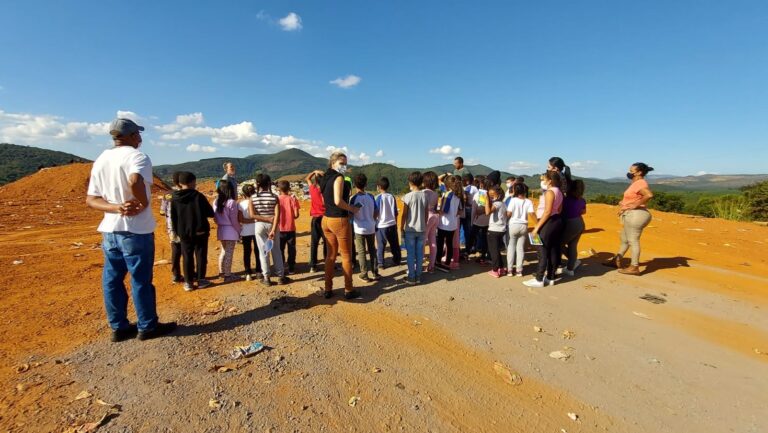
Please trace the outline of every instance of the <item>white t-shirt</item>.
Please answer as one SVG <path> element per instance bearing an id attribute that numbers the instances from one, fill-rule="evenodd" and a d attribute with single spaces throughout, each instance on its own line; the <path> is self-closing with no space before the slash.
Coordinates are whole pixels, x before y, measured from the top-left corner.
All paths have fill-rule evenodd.
<path id="1" fill-rule="evenodd" d="M 438 228 L 447 231 L 455 231 L 458 227 L 458 217 L 461 204 L 459 199 L 451 193 L 449 192 L 441 202 L 441 207 L 448 207 L 447 211 L 443 213 L 441 208 L 440 220 L 439 218 Z"/>
<path id="2" fill-rule="evenodd" d="M 128 181 L 131 174 L 140 174 L 143 179 L 147 197 L 151 201 L 151 187 L 153 180 L 152 164 L 150 158 L 142 152 L 130 146 L 124 145 L 106 150 L 97 158 L 93 165 L 87 192 L 89 196 L 101 197 L 111 204 L 121 204 L 134 198 Z M 148 234 L 154 232 L 156 224 L 150 205 L 145 210 L 134 216 L 123 216 L 118 213 L 104 213 L 104 217 L 97 229 L 101 233 L 128 232 L 136 234 Z"/>
<path id="3" fill-rule="evenodd" d="M 255 222 L 253 223 L 245 223 L 241 224 L 241 236 L 255 236 Z M 249 206 L 250 198 L 246 199 L 238 202 L 238 206 L 244 217 L 244 218 L 251 219 L 249 211 Z"/>
<path id="4" fill-rule="evenodd" d="M 508 223 L 511 224 L 528 224 L 528 214 L 535 212 L 531 199 L 521 199 L 517 197 L 512 197 L 507 206 L 507 211 L 511 213 Z"/>
<path id="5" fill-rule="evenodd" d="M 353 195 L 350 201 L 350 205 L 355 206 L 358 204 L 363 205 L 360 209 L 353 217 L 353 228 L 355 234 L 366 235 L 375 234 L 375 228 L 376 222 L 374 218 L 376 207 L 375 199 L 373 197 L 370 193 L 358 194 Z"/>
<path id="6" fill-rule="evenodd" d="M 380 194 L 376 198 L 376 202 L 379 212 L 379 216 L 377 224 L 377 228 L 385 228 L 397 225 L 397 204 L 393 195 L 389 193 L 385 192 Z"/>
<path id="7" fill-rule="evenodd" d="M 506 209 L 502 201 L 496 201 L 492 203 L 492 212 L 489 216 L 489 231 L 494 232 L 507 232 L 507 222 Z"/>

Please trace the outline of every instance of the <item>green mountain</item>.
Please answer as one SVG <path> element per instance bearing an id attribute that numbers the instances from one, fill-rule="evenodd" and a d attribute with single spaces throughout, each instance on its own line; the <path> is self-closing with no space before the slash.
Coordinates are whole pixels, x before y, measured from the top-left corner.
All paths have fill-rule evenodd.
<path id="1" fill-rule="evenodd" d="M 0 186 L 12 182 L 37 171 L 42 168 L 47 167 L 59 166 L 75 162 L 90 162 L 89 160 L 68 153 L 26 146 L 22 146 L 8 143 L 0 143 Z"/>
<path id="2" fill-rule="evenodd" d="M 251 178 L 260 173 L 267 173 L 274 179 L 287 175 L 305 173 L 318 169 L 326 169 L 328 159 L 314 157 L 306 152 L 298 149 L 289 149 L 273 154 L 256 154 L 241 158 L 218 157 L 171 165 L 160 165 L 154 167 L 155 174 L 165 180 L 170 180 L 173 172 L 178 171 L 191 171 L 199 178 L 219 178 L 224 174 L 223 163 L 229 161 L 235 164 L 238 178 L 245 179 Z"/>

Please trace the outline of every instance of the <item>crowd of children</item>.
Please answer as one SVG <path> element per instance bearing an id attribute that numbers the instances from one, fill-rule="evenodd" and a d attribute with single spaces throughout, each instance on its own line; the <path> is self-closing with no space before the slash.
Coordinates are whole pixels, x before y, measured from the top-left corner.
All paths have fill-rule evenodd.
<path id="1" fill-rule="evenodd" d="M 344 214 L 350 223 L 347 249 L 359 270 L 358 279 L 366 283 L 381 279 L 380 269 L 403 264 L 402 249 L 406 251 L 406 283 L 412 285 L 422 283 L 423 273 L 452 272 L 474 255 L 477 265 L 488 267 L 490 277 L 523 277 L 526 243 L 535 247 L 539 259 L 533 277 L 523 284 L 540 288 L 554 283 L 560 273 L 572 277 L 580 264 L 578 257 L 578 242 L 583 231 L 586 206 L 583 180 L 572 180 L 569 169 L 561 158 L 553 157 L 540 182 L 541 196 L 535 209 L 523 177 L 509 177 L 502 188 L 499 171 L 475 177 L 459 161 L 454 172 L 440 175 L 432 171 L 411 173 L 408 177 L 409 192 L 401 198 L 402 211 L 398 210 L 398 200 L 390 191 L 390 179 L 382 177 L 376 181 L 376 196 L 368 191 L 368 179 L 363 172 L 344 178 L 344 205 L 332 204 L 333 209 L 352 209 Z M 288 182 L 280 181 L 274 185 L 268 174 L 258 174 L 253 182 L 236 183 L 233 164 L 224 165 L 227 174 L 217 183 L 216 196 L 211 204 L 196 188 L 196 176 L 188 171 L 173 174 L 174 192 L 164 197 L 161 212 L 166 216 L 172 254 L 172 277 L 174 282 L 183 282 L 187 292 L 212 284 L 206 277 L 208 241 L 211 229 L 209 219 L 214 218 L 220 250 L 218 261 L 219 276 L 227 283 L 242 279 L 232 271 L 236 245 L 242 243 L 244 275 L 247 280 L 257 280 L 267 287 L 273 284 L 272 277 L 280 284 L 290 282 L 288 275 L 297 272 L 296 221 L 300 214 L 300 205 Z M 324 176 L 338 173 L 332 168 L 327 171 L 315 171 L 306 176 L 311 204 L 309 272 L 318 272 L 323 262 L 334 259 L 339 246 L 334 243 L 330 257 L 326 233 L 332 233 L 322 219 L 339 217 L 327 215 Z M 322 243 L 323 259 L 318 259 L 318 250 Z M 391 261 L 384 261 L 388 245 Z M 336 264 L 325 264 L 326 273 Z M 184 260 L 182 278 L 180 261 Z M 464 250 L 459 249 L 463 238 Z"/>

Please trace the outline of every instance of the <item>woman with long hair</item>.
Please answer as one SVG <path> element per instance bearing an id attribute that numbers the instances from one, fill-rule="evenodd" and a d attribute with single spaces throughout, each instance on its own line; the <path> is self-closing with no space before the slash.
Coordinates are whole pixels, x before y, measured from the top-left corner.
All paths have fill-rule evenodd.
<path id="1" fill-rule="evenodd" d="M 349 215 L 358 213 L 358 208 L 349 205 L 351 185 L 345 181 L 344 176 L 347 170 L 347 156 L 342 152 L 334 152 L 329 158 L 329 166 L 319 182 L 325 206 L 325 211 L 322 223 L 323 232 L 328 246 L 325 262 L 324 297 L 329 298 L 333 296 L 332 292 L 335 262 L 338 254 L 342 255 L 342 265 L 344 276 L 344 295 L 346 299 L 353 299 L 359 297 L 359 292 L 352 287 L 353 260 L 351 250 L 352 236 Z"/>
<path id="2" fill-rule="evenodd" d="M 217 225 L 217 238 L 220 243 L 221 250 L 218 261 L 220 275 L 222 275 L 225 283 L 239 280 L 238 276 L 233 275 L 231 271 L 235 246 L 240 237 L 241 225 L 238 217 L 239 209 L 236 199 L 237 197 L 233 182 L 219 182 L 217 190 L 217 196 L 213 203 L 214 215 L 214 219 Z"/>

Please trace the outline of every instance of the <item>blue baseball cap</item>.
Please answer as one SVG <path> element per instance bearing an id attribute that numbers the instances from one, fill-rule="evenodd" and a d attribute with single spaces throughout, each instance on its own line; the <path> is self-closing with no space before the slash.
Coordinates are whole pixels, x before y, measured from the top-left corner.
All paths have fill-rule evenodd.
<path id="1" fill-rule="evenodd" d="M 144 127 L 137 124 L 133 121 L 129 119 L 125 118 L 116 118 L 110 123 L 110 127 L 109 131 L 112 136 L 127 136 L 137 132 L 144 131 Z"/>

